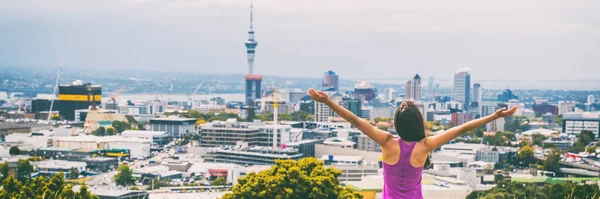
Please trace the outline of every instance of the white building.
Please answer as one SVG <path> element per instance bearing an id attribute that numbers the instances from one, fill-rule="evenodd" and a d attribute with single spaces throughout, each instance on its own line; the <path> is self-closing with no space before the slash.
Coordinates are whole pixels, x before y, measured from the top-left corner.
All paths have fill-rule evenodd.
<path id="1" fill-rule="evenodd" d="M 449 101 L 444 104 L 444 106 L 446 110 L 453 109 L 463 110 L 463 106 L 464 107 L 463 103 L 455 101 Z"/>
<path id="2" fill-rule="evenodd" d="M 558 113 L 559 115 L 563 115 L 566 113 L 573 112 L 575 111 L 576 103 L 575 101 L 559 101 L 558 104 Z"/>
<path id="3" fill-rule="evenodd" d="M 121 136 L 110 136 L 100 137 L 88 135 L 83 135 L 79 136 L 60 136 L 52 137 L 53 142 L 55 147 L 71 149 L 92 150 L 124 149 L 130 149 L 130 157 L 143 159 L 150 156 L 150 148 L 152 141 L 150 140 L 135 138 L 128 138 Z"/>
<path id="4" fill-rule="evenodd" d="M 315 102 L 315 121 L 318 122 L 330 122 L 336 115 L 328 106 L 323 103 L 317 102 Z M 343 96 L 340 94 L 336 92 L 326 92 L 330 97 L 334 103 L 338 103 L 336 104 L 342 105 L 343 100 Z"/>
<path id="5" fill-rule="evenodd" d="M 419 101 L 421 97 L 421 77 L 417 74 L 416 74 L 413 79 L 409 80 L 406 84 L 405 89 L 406 87 L 406 93 L 405 98 L 408 99 L 412 100 Z"/>
<path id="6" fill-rule="evenodd" d="M 596 139 L 598 138 L 598 134 L 600 131 L 600 112 L 572 112 L 563 114 L 563 127 L 562 132 L 569 134 L 579 134 L 583 130 L 587 130 L 591 131 L 596 135 Z"/>
<path id="7" fill-rule="evenodd" d="M 346 138 L 334 137 L 330 138 L 329 138 L 324 141 L 323 144 L 329 146 L 335 146 L 343 148 L 353 148 L 355 144 L 355 143 L 351 141 Z"/>
<path id="8" fill-rule="evenodd" d="M 596 103 L 595 96 L 593 95 L 589 95 L 587 98 L 587 102 L 588 104 L 592 104 Z"/>
<path id="9" fill-rule="evenodd" d="M 457 70 L 454 75 L 453 96 L 453 100 L 456 101 L 463 103 L 465 108 L 470 104 L 470 94 L 471 96 L 470 87 L 471 87 L 470 82 L 470 73 L 469 75 L 470 68 L 462 68 L 458 70 Z"/>
<path id="10" fill-rule="evenodd" d="M 171 137 L 178 138 L 182 137 L 186 134 L 192 134 L 196 133 L 196 126 L 195 128 L 196 119 L 192 118 L 187 118 L 170 117 L 166 118 L 154 118 L 150 119 L 151 131 L 165 131 L 171 134 Z"/>
<path id="11" fill-rule="evenodd" d="M 481 144 L 472 144 L 462 143 L 458 143 L 456 144 L 447 144 L 442 146 L 440 151 L 443 152 L 451 152 L 464 154 L 475 155 L 477 151 L 482 149 L 486 147 L 485 145 Z"/>
<path id="12" fill-rule="evenodd" d="M 472 102 L 476 102 L 480 104 L 481 106 L 482 100 L 482 89 L 480 83 L 477 83 L 473 84 L 473 91 Z"/>
<path id="13" fill-rule="evenodd" d="M 504 132 L 505 119 L 503 118 L 499 118 L 495 120 L 494 120 L 486 125 L 486 130 L 489 132 Z"/>
<path id="14" fill-rule="evenodd" d="M 36 162 L 32 162 L 35 170 L 39 172 L 43 175 L 50 176 L 56 173 L 62 172 L 66 175 L 70 175 L 70 171 L 73 169 L 77 170 L 80 173 L 86 170 L 87 163 L 83 162 L 68 161 L 58 160 L 44 160 L 42 161 Z"/>
<path id="15" fill-rule="evenodd" d="M 121 137 L 122 136 L 126 138 L 136 138 L 148 140 L 152 141 L 154 144 L 163 145 L 167 144 L 171 139 L 170 140 L 170 135 L 168 132 L 164 131 L 155 131 L 135 130 L 126 130 L 121 133 Z"/>
<path id="16" fill-rule="evenodd" d="M 381 146 L 367 136 L 363 134 L 361 134 L 358 139 L 358 149 L 361 150 L 368 151 L 381 152 Z"/>

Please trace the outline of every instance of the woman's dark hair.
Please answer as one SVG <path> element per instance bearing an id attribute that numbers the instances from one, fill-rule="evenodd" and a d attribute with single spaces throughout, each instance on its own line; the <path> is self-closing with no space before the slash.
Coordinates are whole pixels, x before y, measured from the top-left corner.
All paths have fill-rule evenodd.
<path id="1" fill-rule="evenodd" d="M 394 119 L 395 129 L 397 133 L 402 140 L 412 142 L 416 142 L 420 141 L 426 137 L 425 126 L 424 120 L 422 115 L 420 111 L 413 101 L 404 101 L 398 108 L 395 114 Z M 424 168 L 427 168 L 431 165 L 430 154 L 425 161 Z"/>

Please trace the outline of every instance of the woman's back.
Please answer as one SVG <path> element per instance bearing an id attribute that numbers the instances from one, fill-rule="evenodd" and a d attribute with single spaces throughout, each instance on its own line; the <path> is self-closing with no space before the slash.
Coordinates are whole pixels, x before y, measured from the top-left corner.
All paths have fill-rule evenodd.
<path id="1" fill-rule="evenodd" d="M 417 167 L 412 166 L 410 162 L 412 152 L 418 142 L 413 142 L 409 144 L 406 143 L 400 139 L 396 140 L 400 146 L 400 156 L 396 164 L 392 165 L 386 164 L 384 161 L 383 165 L 384 185 L 382 195 L 382 199 L 392 199 L 405 198 L 416 199 L 423 198 L 422 193 L 421 179 L 422 179 L 423 166 Z"/>

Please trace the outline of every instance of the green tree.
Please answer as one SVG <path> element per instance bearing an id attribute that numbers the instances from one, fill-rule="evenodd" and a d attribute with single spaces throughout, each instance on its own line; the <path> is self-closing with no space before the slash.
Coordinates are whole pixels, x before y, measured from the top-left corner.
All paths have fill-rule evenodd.
<path id="1" fill-rule="evenodd" d="M 2 183 L 3 189 L 0 190 L 0 198 L 5 199 L 5 198 L 24 199 L 98 199 L 98 197 L 90 193 L 85 185 L 82 185 L 77 194 L 74 190 L 72 186 L 64 183 L 63 173 L 58 173 L 50 178 L 37 177 L 35 179 L 24 182 L 20 182 L 16 179 L 12 177 L 6 178 Z"/>
<path id="2" fill-rule="evenodd" d="M 275 164 L 269 169 L 258 173 L 251 173 L 238 180 L 238 183 L 232 188 L 232 192 L 224 195 L 222 199 L 243 198 L 280 198 L 303 199 L 340 198 L 345 198 L 349 199 L 358 198 L 362 198 L 362 195 L 340 186 L 337 177 L 341 175 L 341 171 L 331 168 L 324 168 L 323 163 L 314 158 L 305 158 L 298 161 L 288 160 L 277 160 Z"/>
<path id="3" fill-rule="evenodd" d="M 16 146 L 11 146 L 9 150 L 9 154 L 12 155 L 17 155 L 21 154 L 21 153 L 20 149 Z"/>
<path id="4" fill-rule="evenodd" d="M 529 146 L 523 146 L 525 147 L 521 147 L 517 155 L 519 159 L 520 160 L 527 165 L 528 165 L 535 162 L 534 152 L 532 148 Z"/>
<path id="5" fill-rule="evenodd" d="M 544 186 L 538 186 L 534 183 L 512 182 L 504 180 L 499 182 L 494 188 L 484 191 L 475 191 L 470 193 L 467 197 L 467 199 L 481 199 L 479 198 L 488 199 L 521 198 L 561 199 L 573 199 L 596 198 L 600 195 L 600 191 L 597 185 L 583 185 L 572 183 L 545 184 Z"/>
<path id="6" fill-rule="evenodd" d="M 60 121 L 61 120 L 60 116 L 56 115 L 55 115 L 51 117 L 51 120 L 56 121 Z"/>
<path id="7" fill-rule="evenodd" d="M 124 164 L 123 164 L 119 166 L 117 170 L 117 174 L 114 177 L 116 184 L 119 185 L 125 186 L 134 185 L 135 183 L 135 179 L 132 175 L 133 172 L 128 165 Z"/>
<path id="8" fill-rule="evenodd" d="M 215 179 L 212 183 L 212 185 L 218 186 L 223 185 L 227 185 L 227 184 L 226 180 L 222 177 L 219 177 Z"/>
<path id="9" fill-rule="evenodd" d="M 544 142 L 547 138 L 543 135 L 537 134 L 533 134 L 532 136 L 533 144 L 538 146 L 542 146 L 543 144 L 543 140 Z"/>
<path id="10" fill-rule="evenodd" d="M 586 146 L 582 140 L 581 139 L 574 142 L 573 146 L 572 146 L 567 149 L 568 152 L 577 153 L 585 151 L 586 147 Z"/>
<path id="11" fill-rule="evenodd" d="M 23 159 L 22 159 L 18 161 L 17 175 L 17 179 L 21 181 L 21 182 L 25 182 L 31 178 L 31 174 L 34 170 L 32 165 L 31 165 L 29 160 Z"/>
<path id="12" fill-rule="evenodd" d="M 559 162 L 561 158 L 560 155 L 561 155 L 559 150 L 556 148 L 551 148 L 551 152 L 547 154 L 545 159 L 543 162 L 543 166 L 544 170 L 549 171 L 556 172 L 556 173 L 560 172 L 560 166 Z"/>
<path id="13" fill-rule="evenodd" d="M 69 175 L 70 179 L 78 179 L 80 174 L 78 170 L 74 168 L 73 167 L 70 171 Z"/>
<path id="14" fill-rule="evenodd" d="M 312 115 L 310 113 L 303 111 L 298 111 L 291 114 L 293 122 L 294 121 L 310 121 L 312 119 Z"/>
<path id="15" fill-rule="evenodd" d="M 586 151 L 591 153 L 595 153 L 597 147 L 595 146 L 588 146 L 586 149 Z"/>
<path id="16" fill-rule="evenodd" d="M 106 129 L 103 127 L 99 127 L 99 128 L 93 131 L 92 134 L 96 136 L 106 136 Z"/>
<path id="17" fill-rule="evenodd" d="M 115 128 L 116 132 L 117 133 L 121 133 L 126 130 L 128 130 L 132 127 L 131 126 L 128 122 L 118 121 L 113 121 L 112 123 L 112 127 Z"/>
<path id="18" fill-rule="evenodd" d="M 578 137 L 579 137 L 579 141 L 580 139 L 584 145 L 588 145 L 589 144 L 593 141 L 594 141 L 595 134 L 591 131 L 587 130 L 583 130 Z"/>
<path id="19" fill-rule="evenodd" d="M 194 134 L 194 137 L 193 135 L 192 140 L 199 140 L 200 138 L 199 134 Z"/>
<path id="20" fill-rule="evenodd" d="M 210 117 L 208 120 L 208 122 L 217 121 L 225 121 L 228 119 L 224 117 L 219 115 L 217 115 Z"/>
<path id="21" fill-rule="evenodd" d="M 115 135 L 116 135 L 116 129 L 114 127 L 110 127 L 106 129 L 106 135 L 110 136 Z"/>

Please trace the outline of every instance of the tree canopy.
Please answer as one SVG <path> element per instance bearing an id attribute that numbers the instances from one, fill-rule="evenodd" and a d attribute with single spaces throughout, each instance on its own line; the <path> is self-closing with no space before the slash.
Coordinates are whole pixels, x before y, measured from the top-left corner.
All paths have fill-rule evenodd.
<path id="1" fill-rule="evenodd" d="M 65 184 L 64 179 L 64 173 L 57 173 L 50 178 L 38 177 L 31 180 L 21 181 L 16 179 L 11 176 L 3 180 L 2 184 L 3 188 L 0 191 L 0 198 L 16 198 L 39 199 L 45 198 L 52 199 L 98 199 L 98 197 L 92 194 L 85 185 L 82 185 L 77 193 L 73 189 L 72 185 Z"/>
<path id="2" fill-rule="evenodd" d="M 17 155 L 21 154 L 21 153 L 20 149 L 16 146 L 11 146 L 9 150 L 9 154 L 12 155 Z"/>
<path id="3" fill-rule="evenodd" d="M 128 165 L 124 164 L 123 164 L 119 166 L 117 170 L 117 174 L 115 174 L 114 178 L 117 185 L 127 186 L 136 184 L 135 183 L 135 178 L 132 176 L 133 172 Z"/>
<path id="4" fill-rule="evenodd" d="M 238 180 L 238 184 L 232 188 L 232 192 L 224 195 L 222 199 L 260 199 L 264 198 L 287 199 L 328 199 L 345 198 L 349 199 L 362 198 L 362 195 L 351 190 L 343 187 L 338 182 L 337 177 L 341 175 L 341 171 L 331 168 L 325 168 L 323 163 L 314 158 L 306 158 L 298 161 L 288 160 L 277 160 L 275 164 L 269 169 L 256 173 L 251 173 Z"/>
<path id="5" fill-rule="evenodd" d="M 520 160 L 527 165 L 528 165 L 535 162 L 536 160 L 534 156 L 534 152 L 532 147 L 528 146 L 523 146 L 525 147 L 521 147 L 517 155 L 519 159 Z"/>
<path id="6" fill-rule="evenodd" d="M 227 182 L 223 177 L 219 177 L 215 179 L 212 183 L 212 185 L 218 186 L 221 185 L 226 185 L 227 183 Z"/>
<path id="7" fill-rule="evenodd" d="M 99 127 L 99 128 L 93 131 L 92 134 L 92 135 L 99 136 L 105 136 L 106 134 L 106 129 L 103 127 Z"/>
<path id="8" fill-rule="evenodd" d="M 545 159 L 543 163 L 543 166 L 544 170 L 549 171 L 556 172 L 554 173 L 560 172 L 560 167 L 559 163 L 561 158 L 560 155 L 561 155 L 559 150 L 558 149 L 554 147 L 555 148 L 551 148 L 551 152 L 547 154 Z"/>
<path id="9" fill-rule="evenodd" d="M 538 186 L 533 183 L 512 182 L 505 180 L 498 182 L 497 186 L 489 190 L 483 191 L 475 191 L 470 193 L 467 197 L 467 199 L 487 199 L 510 198 L 526 198 L 549 199 L 569 199 L 598 198 L 600 195 L 600 191 L 597 185 L 578 185 L 573 183 L 569 183 L 547 184 L 543 186 Z"/>
<path id="10" fill-rule="evenodd" d="M 131 126 L 128 122 L 117 121 L 113 121 L 112 123 L 112 127 L 116 130 L 116 133 L 121 133 L 126 130 L 128 130 L 132 127 Z"/>

